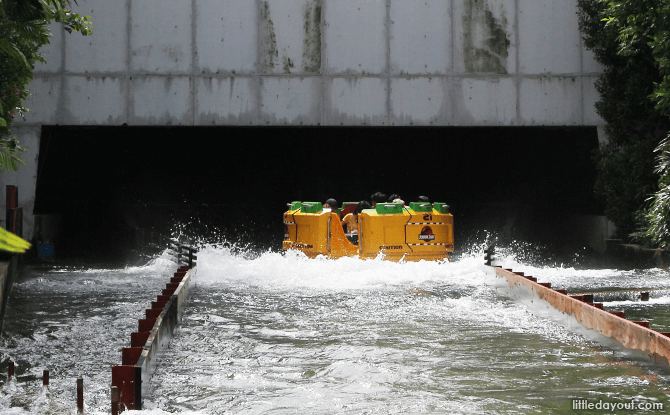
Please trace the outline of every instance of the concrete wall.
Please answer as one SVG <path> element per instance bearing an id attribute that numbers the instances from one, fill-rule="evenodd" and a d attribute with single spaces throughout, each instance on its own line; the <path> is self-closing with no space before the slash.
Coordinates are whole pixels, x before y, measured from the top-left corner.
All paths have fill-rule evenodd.
<path id="1" fill-rule="evenodd" d="M 114 125 L 373 125 L 505 126 L 516 125 L 602 125 L 592 105 L 598 97 L 593 84 L 601 69 L 581 44 L 574 0 L 108 0 L 84 0 L 75 11 L 93 16 L 94 36 L 70 35 L 55 27 L 53 43 L 45 49 L 48 64 L 37 67 L 27 124 Z"/>
<path id="2" fill-rule="evenodd" d="M 571 223 L 570 227 L 566 227 L 571 234 L 574 241 L 584 241 L 585 245 L 594 250 L 601 253 L 605 252 L 607 248 L 606 240 L 612 237 L 616 231 L 614 223 L 609 220 L 604 216 L 590 215 L 575 215 L 570 218 Z"/>
<path id="3" fill-rule="evenodd" d="M 23 208 L 23 238 L 27 240 L 31 240 L 34 226 L 34 219 L 33 215 L 37 177 L 37 170 L 41 129 L 39 126 L 25 126 L 15 125 L 12 130 L 14 135 L 20 139 L 20 143 L 27 151 L 21 156 L 27 166 L 19 165 L 18 172 L 0 172 L 0 213 L 0 222 L 6 230 L 6 220 L 5 216 L 6 208 L 6 185 L 13 185 L 18 187 L 18 201 L 19 207 Z"/>

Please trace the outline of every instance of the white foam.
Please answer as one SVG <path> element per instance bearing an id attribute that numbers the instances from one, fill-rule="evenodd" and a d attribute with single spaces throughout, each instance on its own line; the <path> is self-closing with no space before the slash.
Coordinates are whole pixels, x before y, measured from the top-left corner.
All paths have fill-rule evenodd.
<path id="1" fill-rule="evenodd" d="M 252 260 L 233 253 L 232 249 L 209 246 L 199 250 L 196 272 L 196 279 L 199 283 L 216 284 L 243 284 L 284 289 L 304 288 L 336 290 L 359 289 L 375 287 L 426 283 L 431 282 L 447 282 L 468 285 L 479 285 L 491 275 L 481 258 L 468 257 L 455 262 L 430 262 L 426 261 L 397 263 L 380 259 L 364 260 L 356 258 L 327 259 L 322 257 L 311 259 L 296 251 L 289 251 L 285 253 L 267 252 Z"/>
<path id="2" fill-rule="evenodd" d="M 187 387 L 208 389 L 207 393 L 185 393 L 171 401 L 167 394 L 147 397 L 145 410 L 134 412 L 139 415 L 164 415 L 176 412 L 185 415 L 220 413 L 219 408 L 246 413 L 260 413 L 276 407 L 296 408 L 316 393 L 332 400 L 330 405 L 321 400 L 321 411 L 338 412 L 337 404 L 354 405 L 359 396 L 381 394 L 410 373 L 424 361 L 439 363 L 458 352 L 467 357 L 472 332 L 481 334 L 487 341 L 502 342 L 508 334 L 535 344 L 534 336 L 552 340 L 548 343 L 539 342 L 542 354 L 561 355 L 563 346 L 585 345 L 583 338 L 521 303 L 501 298 L 494 287 L 502 283 L 484 263 L 481 248 L 450 262 L 397 263 L 380 260 L 308 258 L 297 252 L 253 254 L 245 250 L 208 245 L 199 250 L 195 279 L 218 296 L 214 299 L 232 307 L 224 310 L 204 303 L 189 310 L 189 318 L 196 328 L 184 327 L 181 336 L 191 335 L 196 341 L 181 346 L 178 334 L 169 355 L 190 372 L 186 378 L 177 365 L 162 367 L 170 373 L 160 391 L 180 390 Z M 109 362 L 118 363 L 129 332 L 144 309 L 142 304 L 112 299 L 77 310 L 77 316 L 46 316 L 28 338 L 15 335 L 2 351 L 29 361 L 34 378 L 39 378 L 42 368 L 51 363 L 43 358 L 47 353 L 57 353 L 59 368 L 54 368 L 52 399 L 37 394 L 39 381 L 6 385 L 0 400 L 0 414 L 38 414 L 52 407 L 67 407 L 70 414 L 74 406 L 71 388 L 76 371 L 87 370 L 87 414 L 108 414 Z M 130 298 L 148 290 L 154 296 L 154 284 L 177 268 L 166 252 L 143 266 L 116 270 L 86 270 L 47 275 L 21 287 L 53 293 L 67 292 L 88 300 L 100 294 L 122 292 Z M 525 264 L 512 255 L 498 255 L 496 263 L 557 285 L 598 287 L 605 283 L 631 286 L 661 282 L 662 273 L 652 270 L 641 273 L 613 270 L 579 270 L 569 267 L 538 267 Z M 271 400 L 246 400 L 243 390 L 279 390 Z M 314 382 L 296 382 L 305 377 L 301 362 L 327 364 L 308 377 Z M 326 334 L 338 341 L 314 350 L 308 348 Z M 287 355 L 284 344 L 297 339 L 308 344 Z M 33 406 L 25 408 L 10 407 L 10 401 L 26 396 Z M 445 412 L 465 411 L 469 403 L 456 399 Z M 421 328 L 426 343 L 414 344 L 415 328 Z M 609 383 L 641 387 L 627 378 L 616 379 Z M 342 337 L 333 336 L 327 329 L 332 326 L 343 327 Z M 241 391 L 234 403 L 226 403 L 231 389 Z M 668 304 L 670 297 L 652 298 L 648 304 Z M 257 293 L 270 294 L 279 308 L 267 307 L 266 296 Z M 450 367 L 468 367 L 474 362 L 454 361 Z M 424 398 L 415 400 L 403 409 L 419 408 Z M 572 359 L 551 364 L 568 366 L 576 364 Z M 388 337 L 382 328 L 400 326 Z M 361 322 L 360 330 L 348 331 L 348 326 Z M 426 398 L 430 408 L 436 409 L 437 400 Z M 190 346 L 203 342 L 199 355 Z M 400 403 L 392 400 L 384 402 L 388 409 Z M 431 350 L 439 350 L 441 358 L 433 356 Z M 369 402 L 359 412 L 370 411 Z M 456 381 L 448 376 L 439 382 Z M 297 316 L 289 310 L 302 310 Z M 441 390 L 450 389 L 443 382 Z"/>

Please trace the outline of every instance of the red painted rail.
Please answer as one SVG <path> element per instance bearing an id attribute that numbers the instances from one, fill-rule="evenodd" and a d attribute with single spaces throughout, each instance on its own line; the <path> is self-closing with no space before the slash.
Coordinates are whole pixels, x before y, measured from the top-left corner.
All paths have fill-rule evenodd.
<path id="1" fill-rule="evenodd" d="M 131 334 L 131 347 L 122 349 L 122 365 L 112 366 L 112 387 L 117 388 L 112 395 L 112 413 L 120 413 L 125 410 L 142 410 L 142 399 L 143 393 L 148 393 L 149 381 L 156 368 L 157 354 L 169 345 L 175 327 L 181 320 L 186 304 L 192 282 L 191 271 L 188 267 L 181 267 L 174 275 L 158 297 L 158 301 L 152 302 L 152 308 L 145 311 L 146 318 L 138 320 L 138 331 Z"/>

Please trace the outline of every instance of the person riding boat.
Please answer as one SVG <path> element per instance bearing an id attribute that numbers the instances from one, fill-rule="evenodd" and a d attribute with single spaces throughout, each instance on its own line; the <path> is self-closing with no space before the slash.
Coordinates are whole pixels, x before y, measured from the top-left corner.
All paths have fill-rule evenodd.
<path id="1" fill-rule="evenodd" d="M 402 199 L 400 195 L 396 194 L 392 194 L 388 199 L 388 203 L 399 203 L 404 207 L 402 208 L 406 207 L 404 200 Z"/>
<path id="2" fill-rule="evenodd" d="M 359 214 L 365 209 L 371 209 L 370 204 L 366 201 L 361 201 L 357 206 L 354 212 L 346 215 L 342 220 L 342 224 L 346 226 L 346 230 L 345 233 L 347 237 L 352 243 L 357 244 L 358 240 L 359 226 Z"/>
<path id="3" fill-rule="evenodd" d="M 386 194 L 379 192 L 375 192 L 371 197 L 372 203 L 372 207 L 376 207 L 377 203 L 382 203 L 386 202 L 387 198 Z"/>
<path id="4" fill-rule="evenodd" d="M 336 211 L 338 207 L 337 201 L 332 198 L 328 198 L 323 205 L 324 212 L 326 212 L 330 211 L 336 213 L 338 213 Z"/>

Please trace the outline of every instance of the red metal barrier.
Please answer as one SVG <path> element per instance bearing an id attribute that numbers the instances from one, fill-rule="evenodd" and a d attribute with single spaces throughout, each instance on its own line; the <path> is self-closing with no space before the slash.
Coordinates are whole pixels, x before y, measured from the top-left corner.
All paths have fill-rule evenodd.
<path id="1" fill-rule="evenodd" d="M 626 348 L 643 351 L 656 363 L 670 367 L 670 337 L 650 329 L 648 321 L 636 322 L 630 321 L 623 318 L 623 312 L 611 311 L 605 311 L 599 303 L 593 304 L 593 295 L 589 294 L 570 296 L 561 290 L 554 290 L 530 280 L 519 273 L 497 267 L 493 267 L 498 276 L 506 279 L 510 288 L 523 287 L 540 299 L 546 302 L 558 311 L 574 317 L 583 327 L 594 330 L 607 337 L 614 339 Z"/>
<path id="2" fill-rule="evenodd" d="M 141 368 L 134 366 L 112 366 L 112 386 L 116 386 L 118 390 L 119 400 L 119 412 L 120 412 L 126 409 L 130 410 L 141 409 Z"/>
<path id="3" fill-rule="evenodd" d="M 155 319 L 159 316 L 162 311 L 162 309 L 146 309 L 145 311 L 146 319 Z"/>
<path id="4" fill-rule="evenodd" d="M 152 308 L 144 311 L 147 318 L 138 320 L 138 332 L 131 334 L 131 347 L 122 349 L 122 365 L 112 367 L 112 387 L 116 387 L 116 396 L 112 392 L 112 413 L 116 407 L 119 413 L 125 410 L 142 410 L 142 394 L 148 390 L 149 380 L 155 370 L 158 352 L 168 346 L 175 327 L 181 320 L 188 297 L 192 280 L 190 270 L 180 268 L 171 279 L 166 288 L 158 297 L 158 301 L 152 302 Z M 118 399 L 118 404 L 113 400 Z"/>
<path id="5" fill-rule="evenodd" d="M 77 380 L 77 413 L 80 414 L 84 414 L 84 409 L 83 388 L 83 379 L 84 378 L 80 377 Z"/>
<path id="6" fill-rule="evenodd" d="M 139 326 L 138 331 L 139 332 L 151 331 L 154 326 L 156 322 L 157 318 L 152 318 L 150 319 L 143 319 L 139 320 L 138 325 Z"/>
<path id="7" fill-rule="evenodd" d="M 129 365 L 134 366 L 137 362 L 142 352 L 143 347 L 132 347 L 128 348 L 122 348 L 122 365 Z"/>
<path id="8" fill-rule="evenodd" d="M 152 309 L 158 309 L 162 310 L 165 306 L 167 302 L 168 301 L 154 301 L 156 302 L 152 302 Z"/>
<path id="9" fill-rule="evenodd" d="M 143 347 L 146 343 L 151 332 L 149 331 L 145 331 L 147 332 L 137 332 L 131 333 L 131 347 Z"/>
<path id="10" fill-rule="evenodd" d="M 6 230 L 20 237 L 23 237 L 22 232 L 22 208 L 18 208 L 18 186 L 8 185 L 6 187 Z"/>
<path id="11" fill-rule="evenodd" d="M 119 398 L 118 389 L 116 386 L 112 386 L 111 391 L 111 414 L 114 415 L 118 415 L 119 411 Z"/>
<path id="12" fill-rule="evenodd" d="M 6 208 L 9 209 L 13 209 L 18 208 L 18 187 L 13 185 L 7 185 L 6 188 Z"/>

